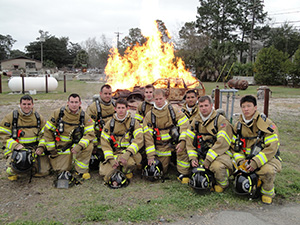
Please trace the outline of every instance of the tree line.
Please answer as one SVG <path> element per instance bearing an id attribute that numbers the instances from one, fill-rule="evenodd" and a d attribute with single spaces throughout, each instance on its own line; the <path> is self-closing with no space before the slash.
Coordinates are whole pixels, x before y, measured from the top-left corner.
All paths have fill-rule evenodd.
<path id="1" fill-rule="evenodd" d="M 175 48 L 175 55 L 182 58 L 190 70 L 202 81 L 226 81 L 234 75 L 247 76 L 254 76 L 257 83 L 274 85 L 291 83 L 298 86 L 300 82 L 300 31 L 293 26 L 286 23 L 277 28 L 272 28 L 270 19 L 264 9 L 263 1 L 259 0 L 200 0 L 195 21 L 186 22 L 178 33 L 178 37 L 171 40 L 166 33 L 167 29 L 162 20 L 157 20 L 158 27 L 162 34 L 162 40 L 166 42 L 173 41 Z M 60 67 L 79 68 L 83 65 L 87 65 L 92 68 L 104 68 L 112 45 L 103 34 L 98 42 L 95 37 L 90 38 L 79 44 L 71 42 L 68 37 L 56 37 L 45 31 L 39 31 L 46 39 L 43 43 L 44 57 L 44 67 Z M 0 35 L 0 60 L 22 55 L 41 60 L 41 44 L 39 40 L 31 42 L 25 47 L 26 53 L 11 49 L 16 40 L 9 35 Z M 139 28 L 131 28 L 127 36 L 117 43 L 120 54 L 124 54 L 125 50 L 137 44 L 141 45 L 147 41 Z"/>

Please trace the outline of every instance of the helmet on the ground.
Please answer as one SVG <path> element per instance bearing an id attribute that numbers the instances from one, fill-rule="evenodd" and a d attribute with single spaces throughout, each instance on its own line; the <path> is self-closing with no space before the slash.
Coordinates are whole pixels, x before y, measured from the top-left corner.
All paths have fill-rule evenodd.
<path id="1" fill-rule="evenodd" d="M 108 182 L 108 186 L 113 189 L 115 189 L 128 186 L 130 181 L 126 177 L 121 171 L 116 171 L 110 178 L 110 180 Z"/>
<path id="2" fill-rule="evenodd" d="M 27 149 L 23 148 L 25 149 L 15 150 L 17 149 L 13 150 L 13 151 L 11 159 L 11 164 L 13 169 L 19 172 L 26 172 L 30 170 L 32 168 L 34 159 L 32 153 L 33 152 L 29 149 Z"/>
<path id="3" fill-rule="evenodd" d="M 80 184 L 80 182 L 68 171 L 63 171 L 59 173 L 57 177 L 57 180 L 54 181 L 54 185 L 57 189 L 58 188 L 68 189 L 68 188 L 78 184 Z"/>
<path id="4" fill-rule="evenodd" d="M 250 173 L 241 172 L 235 176 L 234 185 L 234 189 L 237 194 L 244 195 L 248 195 L 253 196 L 256 194 L 258 187 L 258 177 L 256 173 Z"/>
<path id="5" fill-rule="evenodd" d="M 89 169 L 92 170 L 99 170 L 100 159 L 101 157 L 100 155 L 96 153 L 97 154 L 92 154 L 91 157 L 89 164 Z"/>
<path id="6" fill-rule="evenodd" d="M 192 169 L 192 174 L 189 183 L 190 186 L 196 189 L 208 190 L 208 189 L 212 187 L 214 177 L 212 172 L 208 170 L 203 167 L 197 167 Z"/>
<path id="7" fill-rule="evenodd" d="M 155 180 L 159 179 L 163 177 L 163 167 L 161 161 L 157 160 L 159 159 L 154 159 L 154 161 L 152 165 L 148 165 L 147 160 L 144 164 L 143 167 L 142 176 L 146 177 L 147 178 L 152 181 Z"/>

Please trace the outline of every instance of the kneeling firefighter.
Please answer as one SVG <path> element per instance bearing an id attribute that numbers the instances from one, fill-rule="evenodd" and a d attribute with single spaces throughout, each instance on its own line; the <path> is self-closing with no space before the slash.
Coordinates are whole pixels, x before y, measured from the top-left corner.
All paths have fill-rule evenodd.
<path id="1" fill-rule="evenodd" d="M 84 180 L 90 179 L 89 168 L 89 163 L 93 149 L 94 131 L 92 119 L 80 108 L 81 100 L 79 94 L 71 94 L 68 99 L 67 106 L 54 110 L 50 118 L 47 122 L 45 127 L 44 136 L 46 147 L 50 154 L 50 162 L 54 171 L 55 171 L 59 174 L 58 178 L 62 178 L 63 183 L 69 185 L 65 178 L 68 177 L 68 172 L 65 176 L 66 171 L 72 172 L 72 161 L 75 160 L 75 168 L 76 178 Z M 60 187 L 64 185 L 59 183 Z M 75 156 L 73 160 L 73 155 Z"/>
<path id="2" fill-rule="evenodd" d="M 195 116 L 187 131 L 187 151 L 192 167 L 196 169 L 200 165 L 214 174 L 215 182 L 214 187 L 211 189 L 217 192 L 222 192 L 230 184 L 228 179 L 233 170 L 231 158 L 230 146 L 233 133 L 231 125 L 225 117 L 213 109 L 212 99 L 208 96 L 203 96 L 198 99 L 199 114 Z"/>
<path id="3" fill-rule="evenodd" d="M 133 171 L 136 169 L 137 165 L 141 165 L 142 156 L 139 152 L 144 144 L 143 131 L 138 121 L 135 120 L 128 111 L 128 104 L 126 100 L 121 98 L 116 101 L 115 111 L 117 112 L 112 117 L 106 124 L 101 134 L 101 143 L 104 156 L 104 162 L 100 162 L 99 176 L 103 176 L 106 184 L 113 188 L 117 188 L 124 187 L 128 185 L 127 179 L 131 179 L 133 175 Z M 120 175 L 121 172 L 124 175 Z"/>

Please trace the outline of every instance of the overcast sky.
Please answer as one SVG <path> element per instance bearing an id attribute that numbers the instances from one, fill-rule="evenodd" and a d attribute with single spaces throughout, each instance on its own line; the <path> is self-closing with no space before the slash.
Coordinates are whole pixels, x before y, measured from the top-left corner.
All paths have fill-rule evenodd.
<path id="1" fill-rule="evenodd" d="M 24 51 L 25 46 L 34 41 L 39 37 L 39 30 L 47 31 L 52 35 L 59 37 L 69 37 L 69 40 L 74 43 L 81 43 L 89 38 L 96 37 L 98 41 L 103 33 L 109 41 L 113 42 L 116 37 L 115 32 L 120 32 L 120 39 L 127 35 L 130 28 L 134 28 L 138 27 L 143 29 L 142 21 L 159 19 L 164 22 L 173 37 L 175 33 L 177 34 L 182 25 L 186 22 L 195 21 L 199 4 L 199 0 L 0 0 L 0 35 L 10 35 L 17 41 L 12 48 Z M 274 20 L 274 26 L 279 26 L 286 21 L 291 21 L 295 27 L 300 28 L 300 0 L 264 0 L 265 5 L 265 9 Z"/>

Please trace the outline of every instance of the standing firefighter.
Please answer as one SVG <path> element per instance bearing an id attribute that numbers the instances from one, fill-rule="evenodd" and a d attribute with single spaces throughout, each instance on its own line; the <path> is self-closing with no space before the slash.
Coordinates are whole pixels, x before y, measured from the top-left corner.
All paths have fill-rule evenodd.
<path id="1" fill-rule="evenodd" d="M 101 163 L 99 172 L 100 176 L 104 176 L 104 181 L 112 188 L 120 188 L 128 185 L 128 179 L 132 178 L 134 170 L 138 164 L 140 164 L 142 159 L 139 151 L 144 145 L 143 131 L 138 121 L 135 120 L 128 111 L 128 104 L 126 100 L 121 98 L 116 101 L 115 113 L 112 119 L 107 122 L 102 132 L 101 137 L 102 148 L 104 153 L 105 161 Z"/>
<path id="2" fill-rule="evenodd" d="M 183 183 L 188 183 L 189 179 L 188 177 L 190 165 L 189 164 L 188 157 L 185 150 L 185 144 L 186 132 L 188 125 L 188 118 L 180 111 L 176 109 L 170 104 L 166 100 L 166 96 L 164 91 L 160 89 L 156 89 L 154 92 L 154 108 L 146 114 L 143 124 L 145 141 L 145 148 L 147 156 L 148 161 L 148 165 L 152 165 L 155 161 L 154 162 L 155 156 L 162 163 L 163 167 L 163 172 L 166 173 L 171 159 L 172 152 L 176 150 L 177 164 L 177 169 L 179 173 L 178 179 Z"/>
<path id="3" fill-rule="evenodd" d="M 32 97 L 28 95 L 24 95 L 20 100 L 20 108 L 6 115 L 0 124 L 0 141 L 2 142 L 4 150 L 4 157 L 7 158 L 7 172 L 9 180 L 17 180 L 19 174 L 31 171 L 34 176 L 44 176 L 49 174 L 50 166 L 48 157 L 43 154 L 37 157 L 35 154 L 38 144 L 43 145 L 43 141 L 41 137 L 44 130 L 45 120 L 40 114 L 35 111 Z"/>
<path id="4" fill-rule="evenodd" d="M 98 169 L 99 163 L 104 160 L 104 157 L 103 152 L 101 148 L 101 133 L 107 121 L 111 119 L 115 111 L 114 107 L 114 103 L 112 100 L 112 89 L 110 85 L 106 84 L 101 87 L 100 92 L 100 98 L 95 100 L 92 104 L 87 107 L 86 113 L 91 117 L 94 122 L 94 126 L 96 138 L 94 140 L 94 147 L 92 156 L 90 164 L 90 166 L 95 167 L 95 169 Z M 93 165 L 96 164 L 98 165 Z"/>
<path id="5" fill-rule="evenodd" d="M 199 112 L 197 98 L 198 98 L 198 94 L 196 90 L 188 90 L 185 95 L 185 103 L 182 108 L 181 111 L 186 115 L 189 120 L 190 124 L 192 121 Z"/>
<path id="6" fill-rule="evenodd" d="M 242 111 L 242 113 L 234 127 L 235 137 L 235 141 L 233 144 L 233 156 L 238 167 L 243 169 L 248 173 L 249 177 L 257 175 L 262 183 L 261 189 L 260 191 L 262 195 L 262 202 L 266 204 L 271 204 L 275 195 L 274 184 L 276 173 L 281 171 L 281 160 L 279 156 L 279 145 L 278 130 L 274 123 L 263 114 L 260 114 L 257 110 L 257 102 L 255 96 L 247 95 L 240 100 L 240 104 Z M 242 191 L 238 189 L 241 179 L 235 181 L 236 192 Z"/>
<path id="7" fill-rule="evenodd" d="M 89 162 L 93 148 L 92 142 L 95 136 L 94 134 L 93 123 L 92 119 L 81 109 L 81 100 L 79 94 L 71 94 L 68 98 L 67 105 L 53 111 L 51 116 L 45 126 L 44 137 L 47 149 L 50 153 L 50 162 L 54 171 L 59 172 L 57 187 L 60 185 L 60 180 L 62 185 L 65 185 L 65 181 L 71 178 L 70 172 L 72 168 L 73 153 L 75 156 L 75 169 L 77 177 L 83 179 L 90 179 L 89 168 Z M 66 188 L 69 186 L 64 186 L 60 188 Z"/>
<path id="8" fill-rule="evenodd" d="M 142 125 L 145 116 L 153 107 L 153 94 L 155 89 L 153 85 L 151 84 L 145 86 L 144 93 L 145 100 L 138 105 L 137 110 L 135 115 L 135 119 L 137 119 Z"/>
<path id="9" fill-rule="evenodd" d="M 222 192 L 229 184 L 228 178 L 233 169 L 229 151 L 233 134 L 231 125 L 225 117 L 217 113 L 213 108 L 213 104 L 211 98 L 208 96 L 201 96 L 198 101 L 199 109 L 200 113 L 194 118 L 187 132 L 187 150 L 190 162 L 193 168 L 196 168 L 200 166 L 204 166 L 204 169 L 208 170 L 208 173 L 213 172 L 215 182 L 212 182 L 213 190 L 217 192 Z M 197 186 L 197 180 L 193 180 L 192 176 L 191 181 L 193 187 L 201 189 L 210 188 L 210 186 L 200 187 Z"/>

